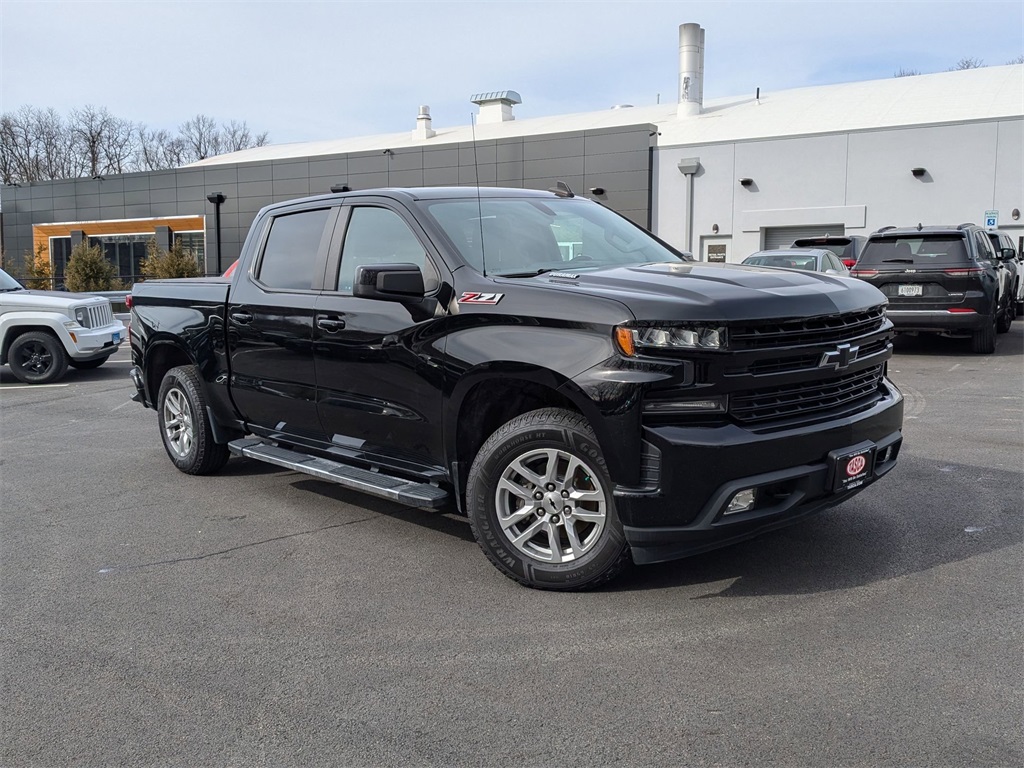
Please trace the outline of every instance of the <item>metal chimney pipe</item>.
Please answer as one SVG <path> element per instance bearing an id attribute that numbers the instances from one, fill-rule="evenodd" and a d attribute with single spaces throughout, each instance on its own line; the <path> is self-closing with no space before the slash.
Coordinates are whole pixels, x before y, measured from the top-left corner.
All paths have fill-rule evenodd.
<path id="1" fill-rule="evenodd" d="M 432 122 L 428 105 L 420 105 L 416 123 L 416 127 L 413 132 L 413 137 L 423 139 L 431 138 L 437 134 L 432 128 Z"/>
<path id="2" fill-rule="evenodd" d="M 701 114 L 702 109 L 704 42 L 704 30 L 696 22 L 679 25 L 679 87 L 677 115 L 682 116 Z"/>

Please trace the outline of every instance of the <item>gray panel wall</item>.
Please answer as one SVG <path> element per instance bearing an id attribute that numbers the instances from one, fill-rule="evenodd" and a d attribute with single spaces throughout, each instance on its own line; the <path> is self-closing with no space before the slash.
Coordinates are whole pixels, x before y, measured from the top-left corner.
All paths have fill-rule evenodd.
<path id="1" fill-rule="evenodd" d="M 604 188 L 601 202 L 646 227 L 649 220 L 649 143 L 652 126 L 644 124 L 617 128 L 514 138 L 467 143 L 367 151 L 334 156 L 312 157 L 111 176 L 102 180 L 82 179 L 45 182 L 0 189 L 4 246 L 8 262 L 17 261 L 32 248 L 32 224 L 189 215 L 206 215 L 207 272 L 217 273 L 237 258 L 252 220 L 263 206 L 293 198 L 329 193 L 331 185 L 345 183 L 354 188 L 477 185 L 547 189 L 561 179 L 578 194 L 588 195 L 591 188 Z M 222 256 L 218 264 L 213 206 L 206 197 L 215 191 L 226 195 L 221 208 Z"/>

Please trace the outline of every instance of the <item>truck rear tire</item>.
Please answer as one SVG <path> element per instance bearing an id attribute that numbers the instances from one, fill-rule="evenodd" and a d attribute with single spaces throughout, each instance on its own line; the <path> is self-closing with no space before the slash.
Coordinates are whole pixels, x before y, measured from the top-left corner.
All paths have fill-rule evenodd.
<path id="1" fill-rule="evenodd" d="M 163 443 L 169 457 L 178 469 L 187 474 L 198 475 L 212 474 L 220 470 L 231 456 L 227 445 L 219 444 L 214 440 L 206 408 L 206 401 L 199 378 L 193 366 L 179 366 L 168 371 L 161 384 L 157 402 L 158 420 Z"/>
<path id="2" fill-rule="evenodd" d="M 579 590 L 593 588 L 610 580 L 632 561 L 617 515 L 610 476 L 593 430 L 582 415 L 562 409 L 547 408 L 520 415 L 500 427 L 481 447 L 470 470 L 466 506 L 474 537 L 492 563 L 509 578 L 532 588 L 556 590 Z"/>
<path id="3" fill-rule="evenodd" d="M 12 374 L 19 380 L 27 384 L 44 384 L 53 382 L 59 379 L 65 374 L 68 364 L 68 356 L 60 340 L 50 333 L 39 331 L 32 331 L 21 334 L 14 340 L 8 352 L 8 361 Z"/>

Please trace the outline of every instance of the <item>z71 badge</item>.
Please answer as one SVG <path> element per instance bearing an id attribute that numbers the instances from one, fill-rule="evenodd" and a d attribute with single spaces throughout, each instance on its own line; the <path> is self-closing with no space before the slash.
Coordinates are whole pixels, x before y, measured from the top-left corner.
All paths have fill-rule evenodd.
<path id="1" fill-rule="evenodd" d="M 503 298 L 504 294 L 498 293 L 464 292 L 458 300 L 459 304 L 476 304 L 495 305 Z"/>

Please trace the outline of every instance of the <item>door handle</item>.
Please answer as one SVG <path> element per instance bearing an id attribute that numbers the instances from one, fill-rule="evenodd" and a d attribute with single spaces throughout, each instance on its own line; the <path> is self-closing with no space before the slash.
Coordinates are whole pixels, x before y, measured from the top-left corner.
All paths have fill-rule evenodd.
<path id="1" fill-rule="evenodd" d="M 232 312 L 229 317 L 234 321 L 240 324 L 247 324 L 253 321 L 254 317 L 252 314 L 243 312 Z"/>
<path id="2" fill-rule="evenodd" d="M 346 325 L 344 320 L 328 318 L 319 318 L 317 321 L 317 326 L 321 329 L 329 333 L 334 333 L 345 328 Z"/>

